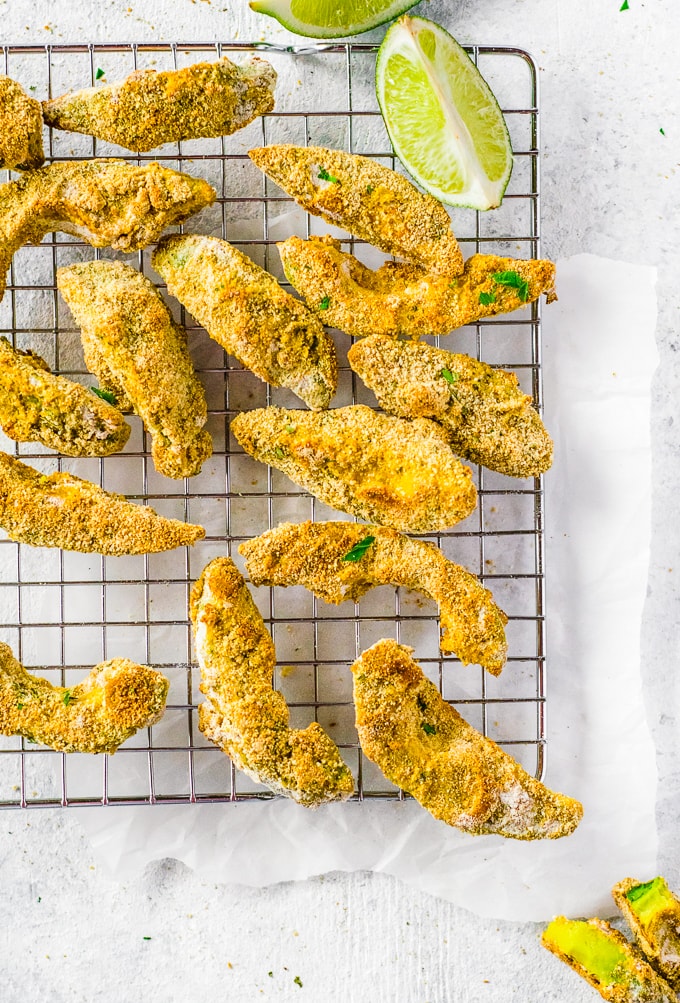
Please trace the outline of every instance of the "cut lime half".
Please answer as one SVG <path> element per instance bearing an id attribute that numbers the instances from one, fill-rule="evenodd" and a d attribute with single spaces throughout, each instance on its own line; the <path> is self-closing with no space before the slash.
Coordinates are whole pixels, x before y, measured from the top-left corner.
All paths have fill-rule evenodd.
<path id="1" fill-rule="evenodd" d="M 253 10 L 273 17 L 289 30 L 304 36 L 322 38 L 339 38 L 362 33 L 397 17 L 416 4 L 420 0 L 254 0 L 249 4 Z"/>
<path id="2" fill-rule="evenodd" d="M 376 71 L 376 89 L 384 120 L 395 152 L 412 177 L 427 191 L 447 204 L 484 210 L 499 206 L 508 183 L 513 163 L 510 137 L 500 108 L 491 90 L 468 55 L 453 37 L 440 26 L 426 19 L 406 16 L 389 29 L 379 49 Z"/>

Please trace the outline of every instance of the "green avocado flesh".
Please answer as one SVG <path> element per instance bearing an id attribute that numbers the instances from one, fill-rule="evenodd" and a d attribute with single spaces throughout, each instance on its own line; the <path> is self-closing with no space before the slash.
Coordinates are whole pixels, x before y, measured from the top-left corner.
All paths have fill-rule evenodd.
<path id="1" fill-rule="evenodd" d="M 670 891 L 663 877 L 657 877 L 651 881 L 631 888 L 625 893 L 631 909 L 643 930 L 663 911 L 671 909 L 680 913 L 680 906 Z"/>
<path id="2" fill-rule="evenodd" d="M 624 981 L 631 973 L 625 971 L 631 962 L 627 951 L 608 937 L 606 933 L 584 921 L 554 920 L 546 929 L 543 940 L 548 944 L 554 946 L 587 971 L 605 986 Z"/>

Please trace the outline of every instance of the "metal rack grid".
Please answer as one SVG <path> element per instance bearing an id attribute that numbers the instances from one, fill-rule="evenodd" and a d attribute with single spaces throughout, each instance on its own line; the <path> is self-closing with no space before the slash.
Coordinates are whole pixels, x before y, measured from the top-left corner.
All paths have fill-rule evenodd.
<path id="1" fill-rule="evenodd" d="M 61 754 L 16 737 L 0 738 L 0 807 L 236 801 L 273 796 L 234 769 L 225 755 L 205 740 L 197 728 L 198 674 L 192 652 L 187 606 L 191 585 L 209 559 L 229 551 L 240 566 L 238 543 L 284 520 L 343 518 L 290 483 L 283 475 L 246 457 L 228 433 L 229 415 L 267 404 L 299 406 L 292 394 L 263 385 L 224 353 L 175 303 L 172 309 L 188 329 L 192 354 L 207 391 L 215 453 L 196 479 L 173 483 L 154 473 L 147 437 L 136 418 L 125 452 L 102 460 L 57 457 L 32 442 L 18 445 L 0 437 L 0 447 L 46 471 L 69 470 L 173 516 L 204 524 L 208 536 L 193 548 L 127 559 L 32 548 L 0 539 L 0 637 L 26 666 L 62 685 L 71 685 L 102 658 L 127 657 L 159 667 L 172 680 L 167 711 L 160 723 L 127 741 L 113 758 Z M 477 468 L 478 510 L 451 531 L 430 536 L 450 557 L 477 574 L 509 614 L 510 658 L 498 680 L 439 652 L 436 607 L 419 596 L 390 588 L 373 589 L 358 605 L 326 606 L 301 589 L 257 589 L 254 596 L 275 639 L 279 661 L 275 683 L 289 701 L 292 727 L 317 719 L 337 742 L 356 778 L 356 798 L 404 798 L 361 753 L 354 730 L 349 665 L 365 647 L 384 635 L 412 645 L 425 672 L 472 724 L 504 746 L 539 779 L 546 769 L 543 498 L 541 480 L 518 481 Z M 272 62 L 279 73 L 276 111 L 229 138 L 178 143 L 141 156 L 84 136 L 55 132 L 45 136 L 48 161 L 114 155 L 138 163 L 156 160 L 207 178 L 218 189 L 218 201 L 184 227 L 228 239 L 284 281 L 273 242 L 294 232 L 305 235 L 334 229 L 303 213 L 250 163 L 246 151 L 253 146 L 282 141 L 339 147 L 374 157 L 398 170 L 377 106 L 373 85 L 375 45 L 337 44 L 283 48 L 252 43 L 4 46 L 4 70 L 39 98 L 95 83 L 100 67 L 110 81 L 141 67 L 170 68 L 225 55 L 259 54 Z M 491 214 L 452 209 L 453 224 L 465 254 L 481 251 L 533 258 L 539 255 L 539 140 L 537 71 L 531 56 L 517 48 L 467 47 L 499 98 L 513 139 L 516 166 L 502 207 Z M 55 269 L 74 260 L 119 256 L 63 234 L 52 234 L 41 245 L 17 251 L 0 311 L 0 335 L 43 354 L 56 371 L 88 384 L 76 327 L 55 288 Z M 441 344 L 516 372 L 524 387 L 541 407 L 540 307 L 532 307 L 466 328 Z M 334 405 L 376 402 L 346 365 L 347 336 L 337 334 L 341 383 Z M 372 249 L 344 234 L 349 248 L 369 264 L 379 263 Z M 126 259 L 162 285 L 150 266 L 149 249 Z"/>

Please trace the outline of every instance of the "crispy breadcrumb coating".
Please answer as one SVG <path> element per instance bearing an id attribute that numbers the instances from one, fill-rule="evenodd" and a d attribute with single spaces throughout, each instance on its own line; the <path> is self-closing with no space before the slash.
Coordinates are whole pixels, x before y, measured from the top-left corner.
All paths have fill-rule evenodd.
<path id="1" fill-rule="evenodd" d="M 470 514 L 476 506 L 477 495 L 470 470 L 454 457 L 436 424 L 423 419 L 412 423 L 379 413 L 362 404 L 316 413 L 272 407 L 241 413 L 232 420 L 231 430 L 245 451 L 257 459 L 281 470 L 293 481 L 333 508 L 405 532 L 424 533 L 452 526 Z"/>
<path id="2" fill-rule="evenodd" d="M 421 540 L 414 540 L 394 530 L 380 526 L 341 522 L 308 523 L 284 523 L 240 545 L 239 552 L 245 557 L 248 574 L 254 585 L 284 586 L 302 585 L 327 602 L 337 604 L 347 600 L 357 601 L 373 586 L 394 585 L 418 591 L 438 603 L 442 630 L 441 647 L 443 651 L 454 652 L 463 664 L 478 663 L 497 676 L 506 662 L 507 648 L 504 627 L 508 618 L 494 603 L 492 595 L 473 574 L 447 559 L 435 545 Z M 371 540 L 365 550 L 359 544 Z"/>
<path id="3" fill-rule="evenodd" d="M 340 241 L 328 236 L 303 239 L 292 236 L 278 245 L 286 277 L 325 324 L 355 336 L 376 334 L 417 338 L 428 335 L 443 335 L 480 319 L 515 310 L 535 300 L 544 292 L 550 300 L 555 298 L 554 289 L 555 265 L 547 260 L 524 260 L 477 254 L 466 260 L 464 272 L 457 278 L 429 273 L 414 265 L 387 262 L 374 272 L 352 255 L 342 251 Z M 493 276 L 514 276 L 515 285 L 498 282 Z"/>
<path id="4" fill-rule="evenodd" d="M 490 366 L 466 355 L 450 353 L 425 344 L 399 341 L 380 335 L 371 335 L 354 344 L 348 352 L 348 360 L 351 367 L 375 394 L 381 407 L 389 413 L 406 418 L 432 418 L 446 431 L 452 449 L 457 455 L 495 471 L 514 477 L 535 477 L 546 471 L 552 464 L 553 443 L 533 405 L 532 398 L 523 393 L 514 374 Z"/>
<path id="5" fill-rule="evenodd" d="M 163 715 L 170 682 L 157 670 L 123 659 L 113 659 L 97 665 L 82 681 L 70 688 L 54 685 L 47 680 L 29 673 L 13 656 L 10 647 L 0 643 L 0 733 L 7 735 L 19 734 L 31 741 L 46 745 L 63 752 L 112 753 L 139 729 L 152 725 Z"/>
<path id="6" fill-rule="evenodd" d="M 659 876 L 644 884 L 629 877 L 617 883 L 612 890 L 612 895 L 647 958 L 669 983 L 676 992 L 680 992 L 680 901 L 670 890 L 664 878 Z"/>
<path id="7" fill-rule="evenodd" d="M 192 544 L 206 535 L 203 527 L 161 517 L 150 507 L 134 505 L 120 495 L 107 492 L 94 484 L 67 473 L 44 474 L 0 451 L 0 527 L 6 531 L 10 539 L 36 546 L 51 547 L 116 556 L 158 552 Z"/>
<path id="8" fill-rule="evenodd" d="M 27 243 L 39 243 L 48 232 L 61 231 L 75 235 L 96 247 L 110 246 L 123 252 L 140 249 L 157 240 L 166 227 L 181 222 L 215 200 L 216 192 L 207 182 L 153 163 L 138 166 L 122 160 L 101 160 L 58 162 L 28 173 L 18 180 L 0 186 L 0 299 L 4 293 L 7 271 L 16 249 Z"/>
<path id="9" fill-rule="evenodd" d="M 337 366 L 335 346 L 319 321 L 306 307 L 283 289 L 276 279 L 227 242 L 213 237 L 197 235 L 177 235 L 163 239 L 153 256 L 153 266 L 165 280 L 169 290 L 194 316 L 214 340 L 260 378 L 274 386 L 284 386 L 291 390 L 313 409 L 327 408 L 337 388 Z"/>
<path id="10" fill-rule="evenodd" d="M 14 350 L 6 338 L 0 338 L 0 425 L 7 436 L 18 441 L 35 441 L 69 456 L 103 456 L 122 450 L 129 436 L 130 428 L 119 411 L 84 387 L 60 376 L 53 375 L 45 361 L 33 352 Z"/>
<path id="11" fill-rule="evenodd" d="M 69 93 L 43 103 L 44 122 L 55 128 L 91 135 L 134 151 L 147 151 L 169 142 L 231 134 L 274 107 L 274 87 L 277 75 L 270 63 L 255 57 L 238 66 L 225 57 L 216 63 L 201 62 L 181 69 L 158 72 L 153 69 L 137 70 L 121 81 Z"/>
<path id="12" fill-rule="evenodd" d="M 386 777 L 416 798 L 434 817 L 471 834 L 494 834 L 519 839 L 557 838 L 570 834 L 580 822 L 583 810 L 580 802 L 551 791 L 530 775 L 494 742 L 478 733 L 447 703 L 411 657 L 411 649 L 383 639 L 364 652 L 352 667 L 357 728 L 363 753 L 380 767 Z"/>
<path id="13" fill-rule="evenodd" d="M 0 169 L 11 169 L 26 170 L 39 168 L 44 162 L 42 130 L 43 120 L 40 102 L 28 96 L 20 85 L 8 76 L 0 74 Z"/>
<path id="14" fill-rule="evenodd" d="M 636 948 L 617 930 L 601 919 L 573 920 L 558 915 L 544 930 L 541 940 L 541 944 L 576 972 L 598 991 L 601 997 L 611 1003 L 676 1003 L 677 997 L 671 988 L 651 967 Z"/>
<path id="15" fill-rule="evenodd" d="M 86 364 L 104 386 L 120 387 L 152 438 L 152 456 L 156 469 L 167 477 L 178 478 L 196 475 L 212 452 L 212 438 L 204 428 L 207 420 L 207 406 L 204 390 L 194 370 L 188 350 L 186 333 L 176 324 L 153 284 L 138 271 L 120 262 L 100 260 L 57 269 L 57 285 L 82 331 L 82 340 Z"/>
<path id="16" fill-rule="evenodd" d="M 254 163 L 310 213 L 321 217 L 327 222 L 340 227 L 386 252 L 423 266 L 433 273 L 454 276 L 463 271 L 463 255 L 451 229 L 450 218 L 444 206 L 433 196 L 419 191 L 408 179 L 370 158 L 318 147 L 300 147 L 289 145 L 273 145 L 249 151 L 249 155 Z"/>
<path id="17" fill-rule="evenodd" d="M 307 807 L 315 807 L 331 801 L 344 800 L 352 794 L 354 786 L 351 773 L 340 757 L 339 749 L 316 721 L 303 730 L 290 729 L 288 708 L 282 695 L 271 688 L 276 659 L 273 642 L 241 574 L 229 558 L 218 558 L 207 566 L 192 591 L 190 609 L 198 660 L 201 668 L 201 690 L 207 698 L 199 707 L 199 729 L 229 755 L 237 766 L 255 780 Z"/>

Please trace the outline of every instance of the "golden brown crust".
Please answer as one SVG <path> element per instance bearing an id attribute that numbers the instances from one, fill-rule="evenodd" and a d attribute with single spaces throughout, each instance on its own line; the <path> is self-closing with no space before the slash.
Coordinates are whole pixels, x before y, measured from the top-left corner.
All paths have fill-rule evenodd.
<path id="1" fill-rule="evenodd" d="M 358 601 L 371 587 L 389 584 L 419 591 L 439 604 L 442 632 L 441 649 L 455 653 L 464 664 L 477 663 L 498 676 L 506 660 L 507 650 L 504 627 L 508 618 L 495 604 L 491 594 L 474 575 L 450 561 L 431 543 L 411 539 L 389 528 L 343 522 L 306 523 L 298 524 L 285 523 L 240 545 L 239 552 L 245 557 L 248 574 L 254 585 L 285 586 L 302 585 L 327 602 L 338 604 L 347 600 Z M 358 543 L 372 537 L 373 541 L 358 560 L 344 559 Z"/>
<path id="2" fill-rule="evenodd" d="M 122 659 L 114 659 L 97 665 L 84 680 L 70 688 L 55 686 L 45 679 L 28 673 L 15 658 L 7 645 L 0 643 L 0 733 L 7 735 L 20 734 L 31 741 L 44 744 L 63 752 L 112 753 L 139 729 L 153 724 L 163 715 L 170 682 L 159 671 Z"/>
<path id="3" fill-rule="evenodd" d="M 153 256 L 153 266 L 164 278 L 170 291 L 193 315 L 218 343 L 260 378 L 274 386 L 284 386 L 291 390 L 313 409 L 326 408 L 334 395 L 337 385 L 337 364 L 334 343 L 316 317 L 301 303 L 284 290 L 275 279 L 226 241 L 201 235 L 177 235 L 163 239 Z"/>
<path id="4" fill-rule="evenodd" d="M 436 424 L 423 419 L 413 423 L 381 414 L 362 404 L 316 413 L 272 407 L 241 413 L 232 420 L 231 430 L 245 451 L 257 459 L 281 470 L 292 480 L 334 508 L 403 532 L 422 533 L 444 529 L 462 520 L 474 510 L 477 497 L 470 470 L 454 457 Z"/>
<path id="5" fill-rule="evenodd" d="M 18 441 L 34 441 L 71 456 L 105 456 L 121 450 L 129 437 L 130 429 L 118 410 L 96 396 L 86 388 L 63 377 L 53 375 L 44 361 L 34 353 L 15 350 L 5 338 L 0 338 L 0 425 L 9 437 Z"/>
<path id="6" fill-rule="evenodd" d="M 382 640 L 362 654 L 352 667 L 358 733 L 363 753 L 380 767 L 387 778 L 415 797 L 434 817 L 471 834 L 495 834 L 518 839 L 558 838 L 574 831 L 582 816 L 581 803 L 551 791 L 532 777 L 498 745 L 472 728 L 443 698 L 410 656 L 411 650 L 391 640 Z"/>
<path id="7" fill-rule="evenodd" d="M 4 294 L 6 273 L 15 250 L 27 242 L 39 243 L 48 231 L 62 231 L 76 235 L 96 247 L 110 246 L 118 250 L 129 251 L 145 247 L 156 240 L 167 226 L 181 222 L 213 202 L 216 196 L 215 190 L 206 182 L 153 163 L 139 166 L 118 160 L 96 160 L 59 162 L 28 173 L 16 181 L 0 186 L 0 298 Z"/>
<path id="8" fill-rule="evenodd" d="M 676 992 L 680 992 L 680 900 L 671 893 L 664 880 L 663 885 L 670 895 L 673 904 L 656 911 L 644 927 L 638 918 L 627 895 L 630 890 L 639 886 L 640 882 L 630 878 L 626 878 L 615 885 L 612 890 L 613 899 L 625 918 L 650 963 L 660 972 Z"/>
<path id="9" fill-rule="evenodd" d="M 515 310 L 532 302 L 545 292 L 549 301 L 554 298 L 555 265 L 547 260 L 522 260 L 477 254 L 466 260 L 464 272 L 457 278 L 429 273 L 414 265 L 387 262 L 376 271 L 369 269 L 351 254 L 343 252 L 339 241 L 329 236 L 310 237 L 307 241 L 293 235 L 278 245 L 286 277 L 325 324 L 355 336 L 378 334 L 417 338 L 428 335 L 443 335 L 480 319 Z M 526 298 L 520 298 L 520 289 L 493 281 L 493 276 L 511 271 L 526 283 Z M 484 303 L 480 302 L 480 296 L 492 296 L 494 300 Z"/>
<path id="10" fill-rule="evenodd" d="M 426 417 L 437 421 L 446 432 L 452 449 L 458 455 L 495 471 L 514 477 L 535 477 L 546 471 L 552 463 L 553 443 L 533 405 L 532 398 L 522 392 L 515 374 L 491 367 L 466 355 L 449 353 L 422 343 L 403 342 L 381 335 L 371 335 L 354 344 L 348 352 L 349 365 L 376 395 L 382 408 L 389 413 L 406 418 Z"/>
<path id="11" fill-rule="evenodd" d="M 290 729 L 287 705 L 282 695 L 271 688 L 276 657 L 273 643 L 242 576 L 229 558 L 218 558 L 207 566 L 192 591 L 190 607 L 198 661 L 201 667 L 201 690 L 208 700 L 199 706 L 199 727 L 202 732 L 229 755 L 237 766 L 257 781 L 307 807 L 315 807 L 326 802 L 347 799 L 353 792 L 353 779 L 336 746 L 316 721 L 303 730 Z"/>
<path id="12" fill-rule="evenodd" d="M 40 103 L 27 95 L 21 86 L 8 76 L 0 74 L 0 169 L 11 169 L 26 170 L 39 168 L 44 162 L 42 131 L 43 123 L 42 111 Z"/>
<path id="13" fill-rule="evenodd" d="M 290 145 L 273 145 L 249 151 L 253 162 L 308 211 L 389 253 L 421 265 L 434 273 L 451 276 L 461 274 L 463 267 L 462 253 L 451 230 L 451 222 L 445 207 L 433 196 L 421 192 L 403 176 L 370 158 L 318 147 L 298 147 Z"/>
<path id="14" fill-rule="evenodd" d="M 152 437 L 152 457 L 157 470 L 168 477 L 178 478 L 196 475 L 212 452 L 212 439 L 204 427 L 207 420 L 207 407 L 204 390 L 194 370 L 188 350 L 186 333 L 175 324 L 167 308 L 152 283 L 135 269 L 117 261 L 94 261 L 56 270 L 58 287 L 81 329 L 86 363 L 102 384 L 119 386 Z"/>
<path id="15" fill-rule="evenodd" d="M 43 103 L 45 122 L 52 127 L 91 135 L 135 151 L 146 151 L 169 142 L 231 134 L 274 107 L 274 89 L 276 73 L 271 65 L 255 56 L 240 66 L 223 57 L 218 63 L 201 62 L 178 70 L 160 71 L 149 69 L 135 71 L 122 81 L 69 93 Z"/>
<path id="16" fill-rule="evenodd" d="M 598 918 L 592 918 L 585 921 L 571 921 L 560 915 L 554 919 L 544 932 L 541 939 L 542 945 L 575 971 L 599 992 L 600 996 L 611 1003 L 675 1003 L 676 997 L 671 989 L 654 971 L 635 947 L 617 930 L 607 922 Z M 605 983 L 586 967 L 561 949 L 551 935 L 553 930 L 562 924 L 577 927 L 593 927 L 598 930 L 625 955 L 625 963 L 618 967 L 615 973 L 615 981 Z"/>
<path id="17" fill-rule="evenodd" d="M 159 516 L 152 508 L 132 504 L 120 495 L 107 492 L 94 484 L 67 473 L 43 474 L 4 453 L 0 453 L 0 525 L 12 540 L 37 546 L 51 547 L 116 556 L 158 552 L 192 544 L 205 536 L 204 528 Z"/>

